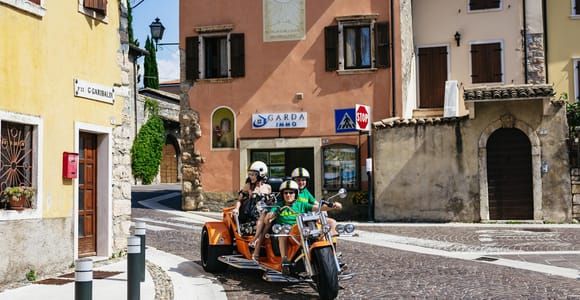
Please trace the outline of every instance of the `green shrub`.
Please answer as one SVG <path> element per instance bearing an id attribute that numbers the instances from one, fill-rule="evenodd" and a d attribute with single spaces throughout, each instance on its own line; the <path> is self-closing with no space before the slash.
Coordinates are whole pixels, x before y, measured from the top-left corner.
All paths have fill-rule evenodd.
<path id="1" fill-rule="evenodd" d="M 573 103 L 567 103 L 566 106 L 566 112 L 567 120 L 570 132 L 570 138 L 574 138 L 575 136 L 575 127 L 576 127 L 580 126 L 580 102 L 575 102 Z"/>
<path id="2" fill-rule="evenodd" d="M 150 184 L 158 173 L 160 163 L 162 154 L 162 150 L 165 140 L 164 133 L 165 131 L 163 121 L 157 114 L 158 108 L 157 103 L 149 99 L 146 99 L 145 106 L 150 113 L 150 117 L 144 125 L 140 129 L 134 141 L 131 151 L 131 157 L 132 169 L 134 177 L 141 179 L 143 184 Z"/>
<path id="3" fill-rule="evenodd" d="M 26 279 L 31 282 L 33 282 L 37 280 L 37 274 L 35 270 L 32 269 L 30 270 L 26 273 Z"/>

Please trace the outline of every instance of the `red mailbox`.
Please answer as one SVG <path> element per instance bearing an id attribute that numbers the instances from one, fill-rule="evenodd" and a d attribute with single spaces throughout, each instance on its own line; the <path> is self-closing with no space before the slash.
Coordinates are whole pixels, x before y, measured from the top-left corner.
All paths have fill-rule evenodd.
<path id="1" fill-rule="evenodd" d="M 78 153 L 63 152 L 63 178 L 68 179 L 73 179 L 77 178 L 78 170 Z"/>

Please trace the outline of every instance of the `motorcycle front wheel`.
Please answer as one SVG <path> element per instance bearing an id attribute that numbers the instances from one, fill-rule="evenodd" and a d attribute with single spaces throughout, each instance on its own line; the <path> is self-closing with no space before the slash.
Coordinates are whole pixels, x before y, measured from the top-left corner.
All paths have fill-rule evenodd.
<path id="1" fill-rule="evenodd" d="M 313 255 L 314 259 L 313 263 L 317 273 L 313 279 L 316 283 L 318 292 L 321 299 L 334 299 L 337 297 L 339 289 L 338 278 L 338 269 L 335 261 L 334 254 L 331 247 L 325 247 L 323 248 L 317 248 L 313 250 Z"/>

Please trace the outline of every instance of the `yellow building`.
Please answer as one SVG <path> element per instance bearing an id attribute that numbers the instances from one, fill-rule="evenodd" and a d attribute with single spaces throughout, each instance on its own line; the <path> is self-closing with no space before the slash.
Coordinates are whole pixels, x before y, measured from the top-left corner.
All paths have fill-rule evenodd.
<path id="1" fill-rule="evenodd" d="M 579 74 L 580 66 L 580 39 L 577 38 L 580 31 L 580 0 L 569 0 L 567 1 L 546 1 L 547 27 L 547 42 L 548 82 L 553 83 L 557 97 L 565 98 L 563 95 L 567 95 L 570 101 L 580 100 L 580 78 Z"/>
<path id="2" fill-rule="evenodd" d="M 0 130 L 1 134 L 0 163 L 0 192 L 7 196 L 7 188 L 13 186 L 31 186 L 36 192 L 29 203 L 24 204 L 24 209 L 16 210 L 6 202 L 0 203 L 0 283 L 24 279 L 26 271 L 33 270 L 41 273 L 49 273 L 66 268 L 77 258 L 89 256 L 108 257 L 124 248 L 130 224 L 130 150 L 132 134 L 129 48 L 126 31 L 126 2 L 121 0 L 69 1 L 34 0 L 0 0 L 0 91 Z"/>

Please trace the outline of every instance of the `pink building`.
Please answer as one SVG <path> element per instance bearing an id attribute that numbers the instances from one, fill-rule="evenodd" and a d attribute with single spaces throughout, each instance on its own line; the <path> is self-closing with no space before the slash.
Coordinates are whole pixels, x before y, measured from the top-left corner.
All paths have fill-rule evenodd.
<path id="1" fill-rule="evenodd" d="M 268 164 L 273 183 L 288 175 L 296 167 L 306 167 L 311 173 L 310 190 L 320 197 L 323 189 L 331 190 L 344 187 L 351 191 L 367 190 L 367 177 L 365 172 L 367 153 L 367 137 L 354 129 L 354 108 L 356 104 L 372 106 L 372 121 L 401 115 L 400 95 L 394 93 L 393 86 L 400 86 L 400 72 L 390 67 L 399 65 L 400 49 L 392 45 L 398 45 L 398 21 L 398 1 L 370 0 L 313 1 L 299 0 L 198 0 L 180 2 L 180 41 L 185 53 L 182 71 L 182 98 L 198 116 L 201 135 L 195 141 L 192 151 L 203 157 L 203 163 L 193 166 L 202 175 L 184 170 L 184 209 L 198 209 L 200 199 L 187 198 L 191 191 L 201 193 L 196 180 L 200 180 L 205 200 L 203 206 L 211 206 L 218 199 L 226 199 L 239 189 L 246 177 L 246 169 L 253 160 L 262 160 Z"/>

